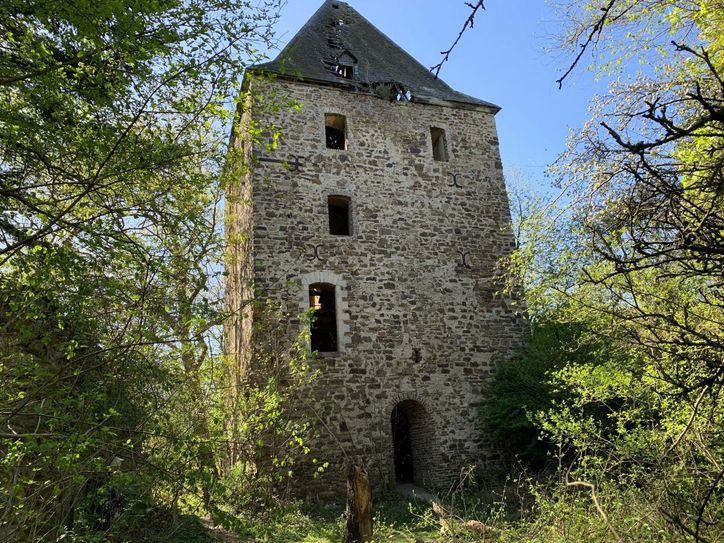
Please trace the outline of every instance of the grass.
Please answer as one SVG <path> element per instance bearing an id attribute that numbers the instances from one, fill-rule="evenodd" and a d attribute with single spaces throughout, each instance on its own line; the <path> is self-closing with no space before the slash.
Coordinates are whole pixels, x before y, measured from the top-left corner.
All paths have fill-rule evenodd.
<path id="1" fill-rule="evenodd" d="M 393 493 L 375 494 L 373 504 L 373 534 L 375 543 L 413 543 L 420 541 L 431 543 L 479 541 L 481 534 L 472 532 L 462 525 L 467 520 L 482 520 L 487 527 L 504 526 L 521 518 L 525 513 L 527 498 L 519 493 L 520 481 L 513 482 L 506 478 L 472 481 L 468 476 L 465 492 L 459 488 L 441 495 L 445 509 L 455 515 L 446 517 L 447 534 L 442 535 L 440 521 L 429 504 Z M 177 528 L 174 537 L 163 540 L 172 543 L 210 543 L 214 542 L 233 543 L 337 543 L 342 540 L 345 518 L 345 503 L 341 500 L 337 502 L 295 502 L 281 508 L 264 512 L 226 515 L 217 519 L 227 530 L 204 523 L 193 524 L 192 519 L 183 519 L 185 525 Z"/>
<path id="2" fill-rule="evenodd" d="M 515 541 L 530 543 L 606 543 L 617 537 L 607 522 L 593 504 L 589 493 L 573 491 L 554 479 L 533 480 L 522 476 L 516 479 L 477 481 L 464 491 L 459 488 L 441 495 L 446 533 L 440 532 L 440 521 L 428 504 L 412 501 L 395 494 L 377 495 L 373 505 L 374 543 L 471 543 L 475 542 L 504 543 Z M 337 543 L 341 541 L 344 522 L 344 503 L 299 502 L 276 511 L 232 518 L 234 535 L 226 531 L 210 528 L 190 517 L 176 517 L 174 537 L 157 538 L 129 538 L 123 542 L 216 543 Z M 639 491 L 610 485 L 601 490 L 604 506 L 624 542 L 657 543 L 680 540 L 680 534 L 672 530 L 671 523 L 658 514 L 649 496 Z M 712 524 L 710 541 L 724 541 L 720 527 Z"/>
<path id="3" fill-rule="evenodd" d="M 429 543 L 476 541 L 480 541 L 480 533 L 474 533 L 461 525 L 464 521 L 473 519 L 482 521 L 491 526 L 512 521 L 520 517 L 523 498 L 515 492 L 520 482 L 513 483 L 506 477 L 501 477 L 491 474 L 490 480 L 473 480 L 471 470 L 454 490 L 440 495 L 446 510 L 460 516 L 446 518 L 447 533 L 442 536 L 440 521 L 430 504 L 401 496 L 393 492 L 375 494 L 373 504 L 373 534 L 375 543 L 414 543 L 419 540 Z M 280 510 L 229 519 L 233 525 L 226 526 L 238 537 L 238 543 L 336 543 L 341 542 L 345 519 L 345 504 L 341 500 L 335 503 L 307 502 L 297 502 Z"/>
<path id="4" fill-rule="evenodd" d="M 337 543 L 341 541 L 344 524 L 344 503 L 325 504 L 300 502 L 283 510 L 247 519 L 236 530 L 240 542 L 269 543 Z M 433 541 L 439 534 L 437 523 L 430 506 L 426 504 L 411 502 L 400 496 L 390 494 L 382 496 L 376 500 L 373 506 L 374 543 L 413 543 L 417 540 Z"/>

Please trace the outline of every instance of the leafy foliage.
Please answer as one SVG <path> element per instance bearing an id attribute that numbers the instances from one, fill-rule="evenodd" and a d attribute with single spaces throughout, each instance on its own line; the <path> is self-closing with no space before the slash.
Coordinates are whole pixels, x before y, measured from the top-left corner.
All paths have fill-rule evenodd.
<path id="1" fill-rule="evenodd" d="M 719 406 L 724 380 L 724 295 L 722 291 L 724 214 L 723 195 L 724 89 L 723 10 L 720 2 L 611 0 L 565 5 L 571 28 L 567 43 L 579 49 L 574 65 L 590 49 L 597 52 L 602 74 L 618 71 L 633 54 L 657 65 L 656 70 L 645 70 L 627 83 L 615 82 L 609 94 L 593 102 L 591 121 L 571 139 L 569 149 L 554 168 L 565 204 L 540 205 L 525 217 L 520 249 L 509 263 L 524 286 L 533 322 L 577 331 L 577 338 L 568 338 L 566 352 L 598 344 L 586 357 L 568 359 L 547 377 L 554 394 L 551 406 L 542 408 L 535 417 L 544 434 L 562 450 L 563 469 L 558 475 L 561 485 L 539 491 L 539 526 L 549 525 L 543 536 L 530 537 L 530 541 L 681 541 L 715 541 L 722 538 L 724 423 Z M 551 519 L 566 523 L 567 530 L 560 531 Z"/>
<path id="2" fill-rule="evenodd" d="M 488 388 L 488 398 L 480 410 L 485 433 L 490 435 L 497 447 L 504 452 L 507 464 L 519 460 L 525 465 L 535 469 L 539 469 L 546 465 L 549 444 L 543 441 L 538 427 L 533 420 L 534 414 L 549 407 L 553 399 L 553 392 L 549 383 L 549 373 L 564 363 L 560 356 L 562 349 L 554 327 L 535 326 L 524 354 L 499 365 Z"/>
<path id="3" fill-rule="evenodd" d="M 0 5 L 0 193 L 0 410 L 4 430 L 0 447 L 0 535 L 4 540 L 43 541 L 67 537 L 80 541 L 126 539 L 155 506 L 172 512 L 181 507 L 212 510 L 225 493 L 219 488 L 226 449 L 223 361 L 219 355 L 219 326 L 225 317 L 219 298 L 223 246 L 219 215 L 228 129 L 244 66 L 258 57 L 254 47 L 269 42 L 279 2 L 234 0 L 103 2 L 31 2 L 11 0 Z M 255 403 L 273 403 L 277 391 L 262 387 Z"/>

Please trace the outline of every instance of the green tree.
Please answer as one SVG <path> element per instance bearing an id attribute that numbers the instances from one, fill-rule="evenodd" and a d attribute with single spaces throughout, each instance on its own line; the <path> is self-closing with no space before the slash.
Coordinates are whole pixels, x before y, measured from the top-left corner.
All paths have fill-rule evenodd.
<path id="1" fill-rule="evenodd" d="M 604 77 L 638 59 L 657 68 L 643 69 L 634 78 L 613 83 L 609 94 L 593 101 L 591 121 L 572 137 L 569 149 L 554 168 L 567 205 L 546 207 L 531 220 L 520 249 L 510 262 L 526 286 L 526 298 L 533 318 L 584 331 L 583 337 L 566 348 L 580 352 L 581 346 L 597 342 L 605 348 L 589 353 L 589 359 L 570 360 L 553 374 L 550 383 L 560 397 L 537 417 L 546 435 L 565 451 L 568 462 L 561 476 L 567 487 L 586 491 L 591 499 L 582 506 L 578 494 L 570 491 L 544 503 L 573 518 L 570 507 L 590 507 L 597 520 L 589 520 L 589 540 L 674 540 L 715 541 L 722 538 L 724 423 L 719 404 L 724 378 L 724 294 L 721 280 L 724 270 L 724 177 L 721 170 L 724 163 L 724 5 L 718 1 L 653 0 L 611 0 L 561 3 L 570 26 L 562 42 L 576 50 L 571 70 L 594 49 L 597 61 L 593 67 Z M 547 530 L 549 540 L 566 539 Z M 558 81 L 564 85 L 570 69 Z"/>
<path id="2" fill-rule="evenodd" d="M 214 334 L 224 315 L 219 301 L 222 252 L 219 212 L 228 129 L 245 64 L 258 58 L 256 48 L 268 43 L 280 1 L 229 0 L 104 2 L 11 0 L 0 5 L 0 273 L 0 413 L 3 429 L 0 445 L 0 540 L 43 541 L 70 535 L 82 540 L 97 532 L 111 539 L 152 504 L 174 506 L 185 496 L 194 496 L 209 507 L 220 454 L 226 449 L 221 429 L 221 363 Z"/>

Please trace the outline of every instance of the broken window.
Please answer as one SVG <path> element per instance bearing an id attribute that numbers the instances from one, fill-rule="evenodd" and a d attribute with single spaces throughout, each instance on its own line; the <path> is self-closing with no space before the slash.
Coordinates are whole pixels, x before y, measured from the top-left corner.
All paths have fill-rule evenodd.
<path id="1" fill-rule="evenodd" d="M 347 148 L 346 135 L 346 120 L 345 116 L 337 114 L 327 113 L 325 116 L 325 135 L 326 147 L 331 149 L 346 150 Z"/>
<path id="2" fill-rule="evenodd" d="M 342 64 L 338 64 L 336 70 L 338 76 L 347 79 L 353 79 L 354 73 L 354 67 L 351 65 Z"/>
<path id="3" fill-rule="evenodd" d="M 349 236 L 351 233 L 350 198 L 343 196 L 328 196 L 329 231 L 331 235 Z"/>
<path id="4" fill-rule="evenodd" d="M 312 351 L 324 352 L 337 352 L 337 334 L 335 288 L 334 284 L 322 283 L 316 283 L 309 286 L 309 306 L 313 311 L 313 318 L 311 326 L 311 347 Z"/>
<path id="5" fill-rule="evenodd" d="M 445 130 L 441 128 L 430 127 L 434 161 L 449 161 Z"/>
<path id="6" fill-rule="evenodd" d="M 336 57 L 336 63 L 334 67 L 334 73 L 339 77 L 346 79 L 355 79 L 356 75 L 356 71 L 357 59 L 352 54 L 347 51 L 345 51 Z"/>

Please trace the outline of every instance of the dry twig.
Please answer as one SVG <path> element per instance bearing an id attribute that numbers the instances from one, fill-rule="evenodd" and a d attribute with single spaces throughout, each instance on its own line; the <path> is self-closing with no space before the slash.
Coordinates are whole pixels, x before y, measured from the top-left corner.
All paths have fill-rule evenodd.
<path id="1" fill-rule="evenodd" d="M 439 75 L 439 73 L 444 63 L 448 61 L 451 53 L 458 43 L 468 28 L 474 28 L 474 20 L 475 16 L 480 9 L 485 9 L 484 0 L 479 0 L 474 4 L 469 2 L 465 2 L 466 5 L 471 8 L 471 12 L 454 42 L 448 50 L 440 52 L 443 57 L 440 63 L 430 68 L 430 69 L 434 74 L 436 79 Z"/>

